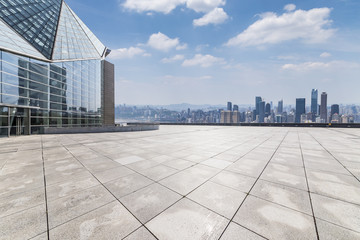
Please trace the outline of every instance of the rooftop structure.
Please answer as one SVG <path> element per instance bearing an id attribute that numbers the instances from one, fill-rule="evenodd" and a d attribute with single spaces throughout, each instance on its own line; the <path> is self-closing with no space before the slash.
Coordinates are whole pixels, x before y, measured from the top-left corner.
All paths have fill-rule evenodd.
<path id="1" fill-rule="evenodd" d="M 0 139 L 0 238 L 5 239 L 73 239 L 207 239 L 347 239 L 360 239 L 360 148 L 360 129 L 282 128 L 203 126 L 162 126 L 158 132 L 145 132 L 62 135 L 36 135 L 13 138 Z"/>

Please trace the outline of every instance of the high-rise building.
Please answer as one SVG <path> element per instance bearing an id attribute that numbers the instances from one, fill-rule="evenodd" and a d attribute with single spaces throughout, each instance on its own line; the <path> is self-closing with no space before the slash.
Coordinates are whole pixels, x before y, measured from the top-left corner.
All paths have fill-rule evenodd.
<path id="1" fill-rule="evenodd" d="M 269 103 L 267 103 L 265 107 L 265 117 L 266 117 L 270 116 L 271 110 L 271 104 Z"/>
<path id="2" fill-rule="evenodd" d="M 237 105 L 233 105 L 233 111 L 239 111 L 239 106 Z"/>
<path id="3" fill-rule="evenodd" d="M 259 104 L 259 123 L 264 123 L 265 113 L 265 101 L 261 101 Z"/>
<path id="4" fill-rule="evenodd" d="M 240 112 L 237 111 L 233 111 L 232 114 L 232 123 L 240 123 Z"/>
<path id="5" fill-rule="evenodd" d="M 312 89 L 311 98 L 311 105 L 310 109 L 311 115 L 311 121 L 314 122 L 316 121 L 316 117 L 318 114 L 318 90 L 316 89 Z"/>
<path id="6" fill-rule="evenodd" d="M 259 111 L 260 107 L 260 103 L 262 100 L 262 98 L 258 96 L 255 98 L 256 115 L 259 115 L 260 109 Z"/>
<path id="7" fill-rule="evenodd" d="M 320 112 L 320 121 L 324 123 L 327 123 L 328 122 L 327 115 L 327 93 L 325 92 L 324 91 L 321 95 L 321 99 Z"/>
<path id="8" fill-rule="evenodd" d="M 318 114 L 318 90 L 316 89 L 312 89 L 311 98 L 311 113 L 312 113 L 316 115 Z"/>
<path id="9" fill-rule="evenodd" d="M 338 104 L 334 104 L 332 105 L 331 106 L 331 112 L 330 119 L 333 120 L 333 118 L 334 114 L 338 114 L 339 116 L 339 105 Z"/>
<path id="10" fill-rule="evenodd" d="M 296 106 L 295 119 L 295 123 L 301 123 L 301 115 L 304 114 L 305 114 L 305 98 L 297 98 L 296 101 Z"/>
<path id="11" fill-rule="evenodd" d="M 222 111 L 221 114 L 220 123 L 232 123 L 232 113 L 234 112 L 230 111 Z"/>
<path id="12" fill-rule="evenodd" d="M 232 111 L 232 104 L 233 103 L 229 102 L 227 104 L 227 109 L 228 111 Z"/>
<path id="13" fill-rule="evenodd" d="M 277 113 L 280 114 L 284 113 L 283 112 L 283 100 L 280 100 L 278 103 Z"/>

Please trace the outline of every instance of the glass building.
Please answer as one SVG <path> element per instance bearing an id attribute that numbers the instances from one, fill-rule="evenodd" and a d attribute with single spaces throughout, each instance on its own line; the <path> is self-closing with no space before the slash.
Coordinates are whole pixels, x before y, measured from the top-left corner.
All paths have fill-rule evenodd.
<path id="1" fill-rule="evenodd" d="M 0 136 L 20 135 L 24 134 L 45 133 L 49 127 L 93 127 L 114 124 L 114 66 L 104 59 L 110 52 L 86 26 L 63 0 L 14 0 L 8 1 L 0 0 Z"/>

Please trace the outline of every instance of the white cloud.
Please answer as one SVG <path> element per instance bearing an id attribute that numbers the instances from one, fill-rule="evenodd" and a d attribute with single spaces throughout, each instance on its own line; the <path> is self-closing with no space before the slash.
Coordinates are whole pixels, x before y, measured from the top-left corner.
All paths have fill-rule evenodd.
<path id="1" fill-rule="evenodd" d="M 185 43 L 183 44 L 181 44 L 176 47 L 176 50 L 183 50 L 187 49 L 188 45 Z"/>
<path id="2" fill-rule="evenodd" d="M 180 42 L 178 38 L 171 39 L 171 38 L 160 32 L 151 35 L 149 39 L 147 44 L 151 47 L 157 50 L 164 51 L 168 51 L 171 49 L 175 48 L 178 50 L 180 50 L 185 48 L 188 46 L 185 44 L 180 44 Z"/>
<path id="3" fill-rule="evenodd" d="M 109 57 L 113 59 L 118 59 L 133 58 L 134 56 L 141 55 L 146 56 L 149 54 L 145 52 L 146 51 L 142 49 L 137 47 L 131 47 L 129 48 L 124 48 L 113 50 L 112 50 L 110 55 Z"/>
<path id="4" fill-rule="evenodd" d="M 296 5 L 294 4 L 287 4 L 286 6 L 285 4 L 284 10 L 288 11 L 289 12 L 294 11 L 296 9 Z"/>
<path id="5" fill-rule="evenodd" d="M 193 10 L 197 12 L 209 12 L 216 8 L 220 6 L 224 6 L 227 2 L 224 0 L 125 0 L 125 2 L 121 5 L 125 8 L 129 10 L 139 12 L 139 13 L 146 12 L 159 12 L 167 14 L 174 10 L 178 6 L 186 4 L 186 7 Z"/>
<path id="6" fill-rule="evenodd" d="M 186 2 L 186 0 L 127 0 L 122 4 L 124 8 L 134 11 L 141 12 L 150 12 L 148 11 L 160 12 L 166 14 L 170 13 L 173 10 L 179 5 L 187 3 Z"/>
<path id="7" fill-rule="evenodd" d="M 186 3 L 187 7 L 197 12 L 207 12 L 211 11 L 216 8 L 220 6 L 224 6 L 226 3 L 226 1 L 224 0 L 187 0 Z"/>
<path id="8" fill-rule="evenodd" d="M 180 61 L 184 59 L 186 57 L 183 55 L 176 55 L 170 58 L 164 58 L 160 61 L 164 63 L 169 63 L 177 61 Z"/>
<path id="9" fill-rule="evenodd" d="M 335 31 L 335 29 L 328 28 L 332 21 L 329 18 L 331 9 L 327 8 L 315 8 L 307 11 L 303 10 L 299 10 L 292 12 L 287 12 L 279 16 L 275 13 L 260 14 L 260 19 L 251 25 L 244 31 L 235 37 L 229 40 L 226 45 L 230 46 L 234 46 L 238 45 L 243 46 L 256 46 L 268 44 L 275 44 L 287 41 L 299 39 L 309 43 L 320 43 L 325 41 L 333 35 Z"/>
<path id="10" fill-rule="evenodd" d="M 327 52 L 323 52 L 320 56 L 322 58 L 327 58 L 333 56 L 331 54 Z"/>
<path id="11" fill-rule="evenodd" d="M 196 19 L 193 21 L 193 25 L 196 26 L 204 26 L 209 24 L 213 24 L 215 25 L 220 24 L 224 22 L 229 18 L 226 12 L 221 8 L 216 8 L 211 11 L 203 16 L 202 18 Z"/>
<path id="12" fill-rule="evenodd" d="M 306 62 L 298 64 L 286 64 L 282 66 L 282 69 L 285 70 L 301 71 L 301 72 L 305 71 L 318 70 L 326 70 L 343 69 L 348 68 L 346 69 L 353 68 L 359 68 L 360 64 L 358 63 L 342 61 L 333 61 L 329 62 Z"/>
<path id="13" fill-rule="evenodd" d="M 226 63 L 223 58 L 218 58 L 211 55 L 207 55 L 197 54 L 191 59 L 187 59 L 183 62 L 182 66 L 187 67 L 191 66 L 195 66 L 199 65 L 204 68 L 210 67 L 214 65 L 215 64 L 224 64 Z"/>

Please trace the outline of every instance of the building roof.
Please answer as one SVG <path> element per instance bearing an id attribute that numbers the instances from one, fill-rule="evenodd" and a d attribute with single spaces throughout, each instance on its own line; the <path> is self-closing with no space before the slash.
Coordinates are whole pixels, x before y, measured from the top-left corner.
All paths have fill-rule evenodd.
<path id="1" fill-rule="evenodd" d="M 14 0 L 12 1 L 0 1 L 0 48 L 32 57 L 49 60 L 64 60 L 87 59 L 94 59 L 104 57 L 106 48 L 100 41 L 70 8 L 63 0 Z"/>
<path id="2" fill-rule="evenodd" d="M 31 136 L 0 139 L 0 232 L 5 239 L 47 239 L 48 234 L 52 239 L 180 239 L 232 239 L 360 239 L 360 218 L 360 129 L 243 127 L 203 126 L 160 126 L 160 131 L 117 133 L 76 134 Z"/>

